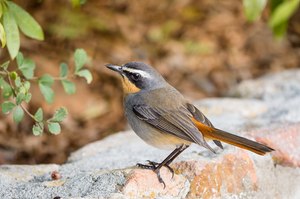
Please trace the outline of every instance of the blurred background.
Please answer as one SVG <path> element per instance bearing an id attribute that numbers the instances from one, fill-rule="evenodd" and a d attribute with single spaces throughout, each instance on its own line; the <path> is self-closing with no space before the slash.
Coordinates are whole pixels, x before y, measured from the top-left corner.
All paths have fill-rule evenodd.
<path id="1" fill-rule="evenodd" d="M 63 163 L 71 152 L 86 144 L 103 138 L 108 135 L 128 128 L 123 114 L 122 103 L 122 92 L 118 76 L 105 68 L 105 63 L 123 64 L 130 61 L 142 61 L 152 65 L 174 86 L 184 94 L 189 100 L 197 100 L 208 97 L 225 97 L 230 88 L 244 80 L 256 78 L 266 74 L 300 66 L 300 12 L 299 8 L 289 21 L 286 36 L 279 40 L 274 38 L 272 31 L 267 24 L 268 10 L 264 11 L 260 19 L 252 24 L 246 19 L 242 1 L 194 0 L 184 0 L 166 1 L 156 0 L 146 1 L 134 0 L 130 1 L 120 0 L 89 0 L 79 7 L 75 7 L 67 0 L 56 1 L 48 0 L 17 0 L 15 2 L 29 12 L 41 25 L 45 34 L 45 41 L 36 41 L 21 35 L 21 50 L 25 56 L 35 60 L 37 67 L 37 76 L 46 73 L 58 76 L 59 72 L 59 63 L 71 61 L 75 48 L 82 48 L 86 50 L 90 59 L 88 66 L 93 75 L 94 81 L 89 85 L 82 79 L 76 79 L 77 92 L 73 95 L 66 95 L 60 84 L 55 84 L 54 88 L 56 95 L 53 104 L 47 104 L 38 90 L 37 86 L 32 85 L 33 99 L 27 108 L 34 113 L 41 106 L 49 116 L 57 107 L 65 106 L 70 113 L 68 117 L 63 123 L 62 133 L 56 136 L 46 133 L 41 136 L 33 136 L 31 130 L 34 121 L 27 117 L 18 125 L 13 122 L 11 116 L 1 115 L 0 126 L 0 163 L 24 163 L 28 164 L 45 163 Z M 10 59 L 6 49 L 1 49 L 0 62 Z"/>

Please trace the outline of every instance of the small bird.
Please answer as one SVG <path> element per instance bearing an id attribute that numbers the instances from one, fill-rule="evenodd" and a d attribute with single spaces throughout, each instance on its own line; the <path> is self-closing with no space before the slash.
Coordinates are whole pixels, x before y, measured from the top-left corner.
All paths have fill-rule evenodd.
<path id="1" fill-rule="evenodd" d="M 165 149 L 174 149 L 171 154 L 166 157 L 161 163 L 154 162 L 148 160 L 148 164 L 137 164 L 137 166 L 146 169 L 152 169 L 157 175 L 159 182 L 165 184 L 160 175 L 160 169 L 164 166 L 170 170 L 173 177 L 174 171 L 169 165 L 176 157 L 193 143 L 200 145 L 215 153 L 215 150 L 206 141 L 211 140 L 219 147 L 223 149 L 221 141 L 253 152 L 260 155 L 273 151 L 274 149 L 259 143 L 227 132 L 214 127 L 204 114 L 191 103 L 184 98 L 182 94 L 168 83 L 153 67 L 141 62 L 130 62 L 120 66 L 106 63 L 106 67 L 120 74 L 122 79 L 122 83 L 124 92 L 124 109 L 125 115 L 130 125 L 136 134 L 147 143 L 158 148 Z"/>

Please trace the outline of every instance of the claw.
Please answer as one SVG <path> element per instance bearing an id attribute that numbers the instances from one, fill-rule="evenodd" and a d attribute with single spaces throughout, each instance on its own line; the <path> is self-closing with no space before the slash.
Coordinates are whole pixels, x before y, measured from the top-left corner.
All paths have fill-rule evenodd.
<path id="1" fill-rule="evenodd" d="M 157 175 L 158 181 L 164 185 L 164 190 L 166 187 L 166 185 L 162 178 L 161 179 L 160 172 L 160 167 L 159 169 L 155 169 L 154 171 Z"/>
<path id="2" fill-rule="evenodd" d="M 174 170 L 168 165 L 164 165 L 167 169 L 168 167 L 168 169 L 172 174 L 172 178 L 170 179 L 173 179 L 174 175 Z"/>
<path id="3" fill-rule="evenodd" d="M 166 164 L 167 165 L 163 165 L 172 173 L 172 180 L 174 176 L 174 171 L 170 166 Z M 154 167 L 155 167 L 160 164 L 158 163 L 153 161 L 147 160 L 148 163 Z"/>
<path id="4" fill-rule="evenodd" d="M 144 169 L 149 169 L 153 171 L 157 175 L 158 181 L 164 185 L 164 190 L 166 187 L 166 185 L 162 178 L 160 174 L 160 170 L 161 168 L 159 163 L 148 160 L 146 161 L 150 164 L 149 165 L 141 164 L 142 163 L 137 163 L 136 166 L 141 168 Z M 166 165 L 166 166 L 172 173 L 172 179 L 173 177 L 173 171 L 174 173 L 173 169 Z"/>

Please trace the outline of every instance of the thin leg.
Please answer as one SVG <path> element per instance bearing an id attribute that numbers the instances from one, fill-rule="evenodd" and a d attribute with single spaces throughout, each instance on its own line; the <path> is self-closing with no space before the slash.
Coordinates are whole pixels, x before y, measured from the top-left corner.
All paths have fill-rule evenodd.
<path id="1" fill-rule="evenodd" d="M 187 148 L 188 148 L 188 145 L 181 145 L 181 146 L 177 148 L 170 154 L 160 163 L 153 162 L 148 160 L 148 161 L 150 165 L 139 164 L 138 162 L 137 166 L 146 169 L 150 169 L 154 171 L 157 175 L 158 179 L 160 183 L 163 183 L 165 189 L 166 186 L 165 183 L 162 179 L 160 175 L 160 169 L 164 166 L 165 166 L 170 170 L 172 174 L 172 179 L 174 175 L 174 171 L 169 165 L 177 156 Z"/>
<path id="2" fill-rule="evenodd" d="M 174 161 L 175 158 L 179 156 L 178 155 L 182 153 L 183 151 L 189 147 L 189 145 L 181 145 L 183 146 L 179 149 L 181 150 L 177 152 L 179 153 L 177 153 L 171 158 L 170 158 L 166 164 L 167 165 L 169 166 L 170 165 L 172 161 Z"/>

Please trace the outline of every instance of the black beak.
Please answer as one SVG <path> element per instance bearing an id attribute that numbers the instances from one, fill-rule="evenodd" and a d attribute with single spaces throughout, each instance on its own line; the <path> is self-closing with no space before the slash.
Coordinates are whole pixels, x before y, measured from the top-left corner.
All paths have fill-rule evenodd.
<path id="1" fill-rule="evenodd" d="M 106 64 L 105 66 L 111 70 L 121 73 L 122 71 L 122 67 L 117 65 L 111 64 Z"/>

